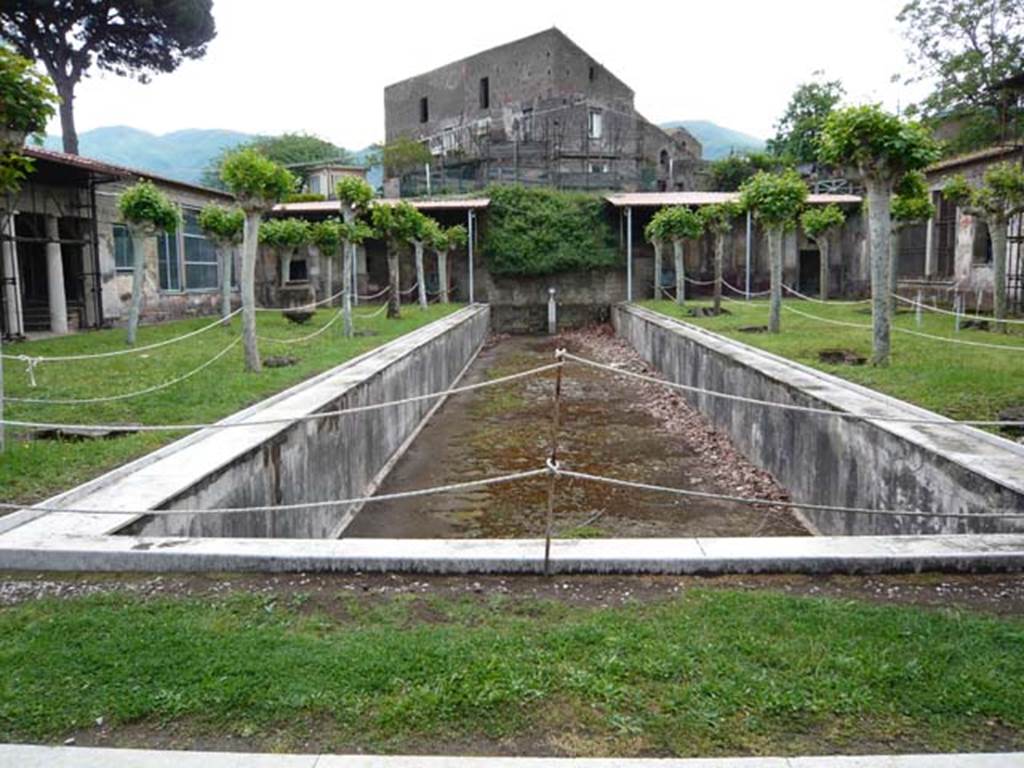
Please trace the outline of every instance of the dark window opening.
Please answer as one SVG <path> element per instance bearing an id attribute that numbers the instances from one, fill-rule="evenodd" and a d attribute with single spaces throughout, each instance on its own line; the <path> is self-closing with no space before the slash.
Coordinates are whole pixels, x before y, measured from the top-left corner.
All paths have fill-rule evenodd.
<path id="1" fill-rule="evenodd" d="M 288 282 L 303 282 L 308 280 L 308 274 L 307 261 L 304 259 L 292 259 L 289 264 Z"/>
<path id="2" fill-rule="evenodd" d="M 659 156 L 659 160 L 660 164 L 663 168 L 667 169 L 669 164 L 669 154 L 666 149 L 662 149 Z"/>
<path id="3" fill-rule="evenodd" d="M 957 221 L 957 207 L 955 203 L 939 195 L 936 218 L 934 223 L 936 240 L 936 253 L 935 276 L 940 277 L 950 277 L 954 274 Z"/>
<path id="4" fill-rule="evenodd" d="M 482 109 L 489 109 L 490 104 L 489 83 L 489 77 L 482 77 L 479 82 L 479 107 Z"/>
<path id="5" fill-rule="evenodd" d="M 589 66 L 588 78 L 590 82 L 594 82 L 596 77 L 596 71 L 594 66 Z"/>
<path id="6" fill-rule="evenodd" d="M 992 263 L 993 257 L 993 252 L 991 238 L 988 226 L 984 221 L 976 220 L 973 243 L 972 244 L 972 263 L 976 265 L 987 265 Z"/>
<path id="7" fill-rule="evenodd" d="M 419 104 L 419 119 L 420 123 L 426 123 L 429 119 L 429 110 L 427 97 L 421 97 Z"/>

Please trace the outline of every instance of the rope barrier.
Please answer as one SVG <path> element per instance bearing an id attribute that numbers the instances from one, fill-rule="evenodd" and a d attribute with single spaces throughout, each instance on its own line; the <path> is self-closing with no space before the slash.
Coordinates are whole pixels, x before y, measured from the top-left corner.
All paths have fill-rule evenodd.
<path id="1" fill-rule="evenodd" d="M 723 278 L 722 282 L 724 286 L 733 291 L 733 292 L 745 297 L 747 296 L 747 292 L 734 286 Z M 770 295 L 770 290 L 764 290 L 766 291 L 754 292 L 750 292 L 749 296 L 752 298 L 755 297 Z"/>
<path id="2" fill-rule="evenodd" d="M 29 509 L 36 511 L 55 513 L 142 516 L 203 515 L 242 513 L 298 511 L 326 507 L 336 507 L 420 497 L 520 481 L 548 474 L 546 467 L 475 480 L 415 490 L 370 496 L 299 503 L 228 508 L 221 507 L 203 508 L 137 510 L 69 508 L 20 505 L 6 502 L 0 503 L 0 509 L 16 510 Z"/>
<path id="3" fill-rule="evenodd" d="M 98 353 L 56 356 L 39 356 L 31 358 L 34 366 L 40 363 L 78 361 L 96 359 L 103 359 L 140 353 L 164 347 L 199 335 L 213 328 L 221 326 L 223 322 L 239 314 L 243 308 L 239 308 L 228 315 L 196 330 L 173 338 L 143 346 Z M 28 359 L 26 355 L 10 355 L 0 354 L 0 359 L 16 360 L 21 361 Z"/>
<path id="4" fill-rule="evenodd" d="M 694 285 L 701 286 L 710 286 L 715 284 L 715 280 L 701 281 L 693 279 L 684 275 L 684 281 Z"/>
<path id="5" fill-rule="evenodd" d="M 811 414 L 824 415 L 852 420 L 944 426 L 1024 426 L 1024 420 L 970 420 L 960 421 L 905 417 L 888 417 L 880 415 L 858 414 L 842 411 L 768 401 L 664 380 L 651 376 L 618 368 L 574 355 L 567 352 L 563 356 L 565 360 L 663 386 L 667 388 L 696 393 L 715 398 Z"/>
<path id="6" fill-rule="evenodd" d="M 357 294 L 358 299 L 363 300 L 371 300 L 380 297 L 389 292 L 391 286 L 388 286 L 377 292 L 373 294 L 364 295 L 360 294 Z"/>
<path id="7" fill-rule="evenodd" d="M 1024 319 L 1016 319 L 1006 318 L 999 320 L 994 317 L 990 317 L 974 314 L 961 314 L 948 310 L 932 306 L 903 297 L 894 293 L 891 296 L 901 302 L 933 312 L 955 317 L 959 316 L 962 319 L 995 323 L 1020 324 L 1024 324 Z"/>
<path id="8" fill-rule="evenodd" d="M 345 291 L 343 288 L 342 290 L 321 300 L 305 304 L 285 307 L 267 307 L 261 306 L 255 307 L 256 311 L 301 311 L 307 309 L 312 309 L 324 304 L 327 304 L 344 295 Z"/>
<path id="9" fill-rule="evenodd" d="M 415 282 L 409 289 L 403 290 L 399 290 L 399 294 L 404 296 L 405 295 L 409 295 L 413 293 L 418 287 L 418 282 Z"/>
<path id="10" fill-rule="evenodd" d="M 782 289 L 802 299 L 815 303 L 833 305 L 856 305 L 870 303 L 873 299 L 851 300 L 824 300 L 806 295 L 787 285 L 782 284 Z"/>
<path id="11" fill-rule="evenodd" d="M 119 401 L 141 396 L 168 388 L 188 379 L 215 363 L 223 357 L 242 341 L 241 336 L 233 340 L 223 349 L 214 356 L 189 372 L 161 384 L 132 392 L 109 396 L 77 399 L 35 398 L 27 398 L 6 396 L 4 399 L 9 402 L 16 402 L 36 404 L 65 405 L 77 405 Z"/>
<path id="12" fill-rule="evenodd" d="M 304 336 L 288 339 L 283 339 L 260 336 L 256 336 L 259 340 L 272 343 L 291 344 L 303 343 L 312 339 L 320 335 L 329 329 L 343 315 L 343 309 L 339 309 L 331 319 L 325 325 L 313 332 Z"/>
<path id="13" fill-rule="evenodd" d="M 389 304 L 385 304 L 373 312 L 365 314 L 357 313 L 353 313 L 353 318 L 364 319 L 371 319 L 376 317 L 380 315 L 387 310 Z"/>
<path id="14" fill-rule="evenodd" d="M 495 379 L 436 392 L 408 397 L 403 399 L 310 414 L 250 421 L 197 424 L 160 425 L 116 424 L 71 424 L 0 419 L 0 424 L 16 427 L 53 430 L 121 432 L 152 432 L 239 428 L 288 424 L 324 419 L 349 414 L 373 411 L 430 400 L 499 385 L 560 368 L 564 363 L 556 362 Z"/>
<path id="15" fill-rule="evenodd" d="M 998 344 L 945 337 L 890 325 L 892 331 L 936 341 L 959 345 L 1018 352 L 1024 352 L 1024 345 L 1004 344 Z M 783 308 L 796 315 L 828 324 L 862 330 L 872 330 L 873 326 L 869 324 L 861 324 L 827 318 L 802 312 L 783 303 Z"/>

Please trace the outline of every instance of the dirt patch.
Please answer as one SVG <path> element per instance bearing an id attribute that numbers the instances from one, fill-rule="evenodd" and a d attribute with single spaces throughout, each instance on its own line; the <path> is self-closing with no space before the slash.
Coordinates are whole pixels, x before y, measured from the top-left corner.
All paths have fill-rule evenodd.
<path id="1" fill-rule="evenodd" d="M 863 365 L 868 361 L 866 357 L 851 349 L 833 348 L 821 350 L 818 354 L 819 360 L 824 363 L 835 365 L 849 365 L 858 366 Z"/>
<path id="2" fill-rule="evenodd" d="M 274 368 L 287 367 L 295 365 L 299 362 L 298 358 L 291 356 L 271 356 L 263 359 L 263 365 L 268 368 Z"/>
<path id="3" fill-rule="evenodd" d="M 743 333 L 768 333 L 768 325 L 749 325 L 747 326 L 741 326 L 737 328 L 737 331 Z"/>

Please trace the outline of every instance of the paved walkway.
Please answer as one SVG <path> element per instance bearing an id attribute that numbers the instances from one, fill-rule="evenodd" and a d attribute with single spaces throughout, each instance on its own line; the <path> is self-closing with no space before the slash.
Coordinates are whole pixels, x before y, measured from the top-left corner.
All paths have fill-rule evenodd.
<path id="1" fill-rule="evenodd" d="M 1024 753 L 837 756 L 782 758 L 636 759 L 468 757 L 446 757 L 286 755 L 113 749 L 19 745 L 0 745 L 0 765 L 22 768 L 449 768 L 1024 768 Z"/>

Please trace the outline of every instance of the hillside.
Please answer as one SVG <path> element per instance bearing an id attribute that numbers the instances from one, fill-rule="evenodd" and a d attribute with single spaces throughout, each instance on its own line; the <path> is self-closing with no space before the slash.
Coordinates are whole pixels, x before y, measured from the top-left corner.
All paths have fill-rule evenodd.
<path id="1" fill-rule="evenodd" d="M 679 127 L 684 128 L 694 135 L 703 145 L 703 159 L 714 160 L 726 156 L 732 152 L 741 153 L 747 151 L 763 150 L 765 145 L 764 141 L 748 134 L 721 126 L 713 122 L 705 120 L 684 120 L 668 122 L 660 125 L 664 128 Z"/>

